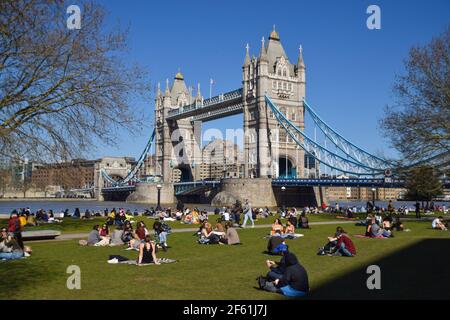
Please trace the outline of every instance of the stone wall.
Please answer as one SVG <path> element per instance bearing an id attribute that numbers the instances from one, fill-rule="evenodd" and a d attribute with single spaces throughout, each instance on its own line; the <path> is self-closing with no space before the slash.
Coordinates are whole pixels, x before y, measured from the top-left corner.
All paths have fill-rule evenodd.
<path id="1" fill-rule="evenodd" d="M 147 203 L 155 205 L 157 204 L 157 199 L 158 191 L 156 183 L 138 183 L 136 186 L 136 190 L 125 200 L 128 202 L 132 202 Z M 162 187 L 161 192 L 161 206 L 170 205 L 176 203 L 174 192 L 174 187 L 172 183 L 161 183 Z"/>
<path id="2" fill-rule="evenodd" d="M 232 205 L 236 199 L 242 202 L 246 199 L 248 199 L 252 206 L 259 207 L 263 207 L 265 206 L 272 207 L 276 206 L 276 200 L 273 192 L 271 179 L 263 178 L 254 178 L 252 179 L 226 179 L 222 180 L 220 192 L 216 195 L 212 201 L 212 206 L 221 206 Z"/>

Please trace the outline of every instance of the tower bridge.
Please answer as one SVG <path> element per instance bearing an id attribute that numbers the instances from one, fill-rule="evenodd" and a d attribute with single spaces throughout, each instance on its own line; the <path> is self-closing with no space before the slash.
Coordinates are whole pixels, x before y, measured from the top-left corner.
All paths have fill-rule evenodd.
<path id="1" fill-rule="evenodd" d="M 201 192 L 207 189 L 213 202 L 221 204 L 248 197 L 254 205 L 276 205 L 279 201 L 277 191 L 281 185 L 298 190 L 299 197 L 311 197 L 307 202 L 320 204 L 320 186 L 358 186 L 397 187 L 402 185 L 401 181 L 393 182 L 385 177 L 391 175 L 389 162 L 366 151 L 347 140 L 323 120 L 306 100 L 306 66 L 301 45 L 295 63 L 290 60 L 283 47 L 279 34 L 274 28 L 266 42 L 263 37 L 258 57 L 250 58 L 250 50 L 247 44 L 242 70 L 242 87 L 207 99 L 203 98 L 199 84 L 194 97 L 187 88 L 183 74 L 177 72 L 171 85 L 167 79 L 163 93 L 159 84 L 155 100 L 154 131 L 137 164 L 119 179 L 111 178 L 111 171 L 101 168 L 96 189 L 98 198 L 120 192 L 125 195 L 129 194 L 128 200 L 156 203 L 157 184 L 163 195 L 162 203 L 174 203 L 177 196 L 189 195 L 196 191 Z M 241 179 L 228 179 L 220 181 L 200 182 L 201 144 L 201 125 L 205 122 L 230 116 L 243 113 L 244 144 L 243 149 L 243 175 Z M 153 143 L 155 148 L 156 174 L 161 179 L 153 183 L 141 183 L 137 177 L 137 173 Z M 312 119 L 312 123 L 324 136 L 323 144 L 305 134 L 305 115 Z M 355 178 L 349 179 L 318 179 L 322 167 Z M 174 181 L 174 170 L 181 170 L 181 182 Z M 310 179 L 310 169 L 315 171 L 314 179 Z M 305 159 L 311 159 L 311 163 L 305 163 Z"/>

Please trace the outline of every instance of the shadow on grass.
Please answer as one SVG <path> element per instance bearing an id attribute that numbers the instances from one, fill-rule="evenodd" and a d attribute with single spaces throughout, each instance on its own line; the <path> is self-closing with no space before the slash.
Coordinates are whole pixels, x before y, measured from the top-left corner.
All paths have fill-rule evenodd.
<path id="1" fill-rule="evenodd" d="M 450 299 L 450 271 L 450 254 L 449 256 L 450 239 L 425 239 L 400 250 L 346 274 L 312 290 L 309 299 Z M 381 290 L 368 290 L 367 285 L 367 279 L 371 276 L 366 272 L 368 265 L 379 265 L 381 272 Z"/>
<path id="2" fill-rule="evenodd" d="M 18 299 L 21 290 L 37 287 L 51 281 L 54 276 L 47 268 L 40 263 L 35 263 L 38 261 L 30 261 L 34 258 L 28 258 L 24 259 L 7 261 L 0 261 L 0 272 L 2 280 L 0 282 L 0 299 Z"/>

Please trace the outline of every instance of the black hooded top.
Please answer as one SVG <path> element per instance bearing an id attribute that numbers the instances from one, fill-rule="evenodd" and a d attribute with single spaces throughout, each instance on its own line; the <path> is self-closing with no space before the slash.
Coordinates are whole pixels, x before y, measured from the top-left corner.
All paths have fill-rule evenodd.
<path id="1" fill-rule="evenodd" d="M 309 292 L 309 285 L 307 273 L 305 269 L 299 262 L 296 256 L 292 252 L 287 252 L 284 257 L 285 263 L 286 268 L 277 286 L 280 288 L 289 285 L 294 289 L 304 292 Z"/>

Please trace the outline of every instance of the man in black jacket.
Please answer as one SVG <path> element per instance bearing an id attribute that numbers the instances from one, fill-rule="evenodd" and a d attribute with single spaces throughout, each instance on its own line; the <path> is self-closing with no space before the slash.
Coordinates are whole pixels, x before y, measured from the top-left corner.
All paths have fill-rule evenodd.
<path id="1" fill-rule="evenodd" d="M 290 252 L 285 252 L 285 264 L 286 268 L 281 278 L 276 280 L 272 282 L 260 278 L 259 283 L 261 289 L 272 292 L 276 292 L 290 297 L 304 297 L 309 291 L 309 285 L 307 273 L 304 267 L 299 263 L 297 258 L 294 254 Z"/>

